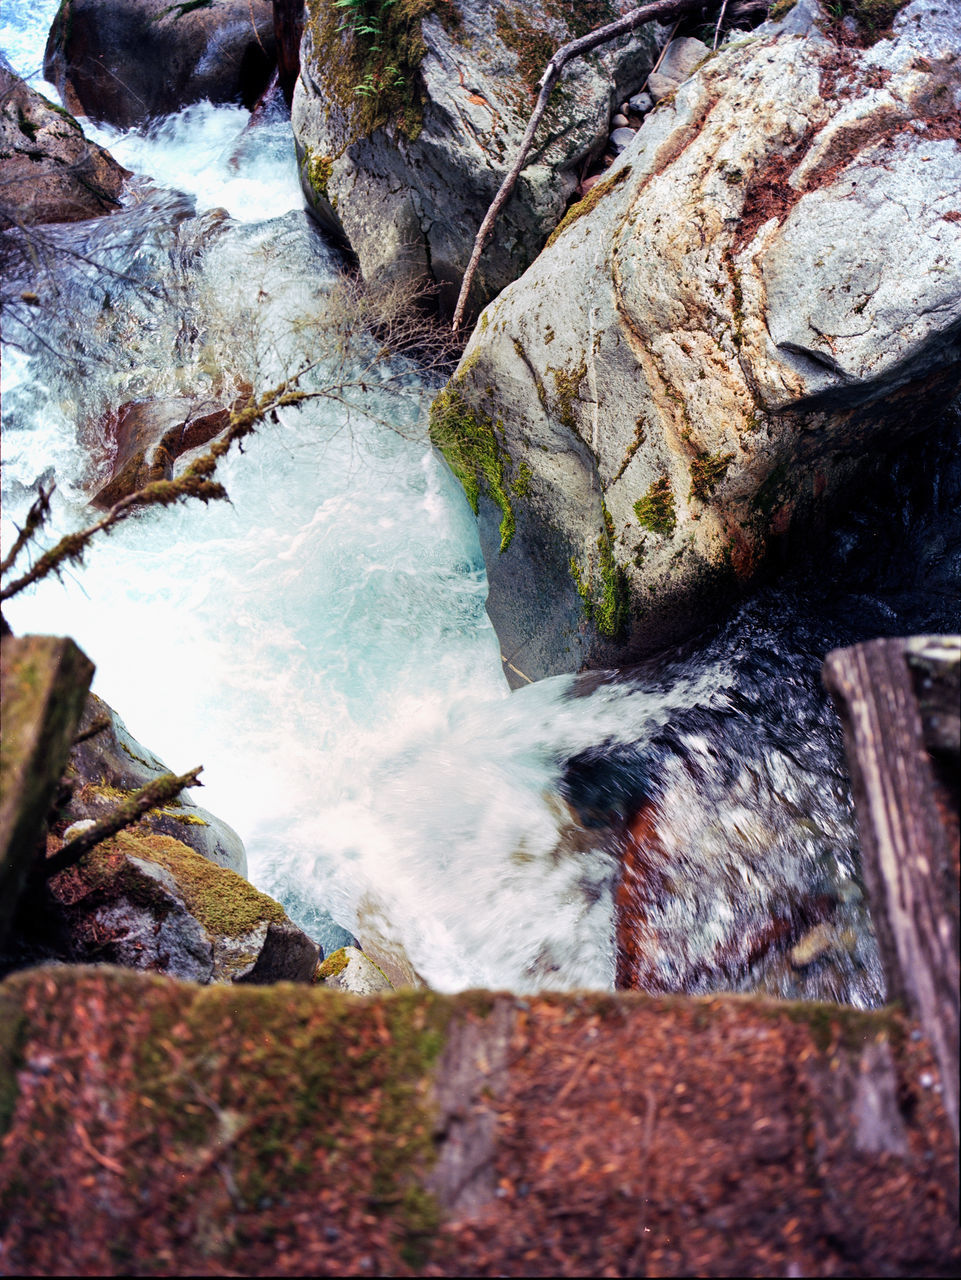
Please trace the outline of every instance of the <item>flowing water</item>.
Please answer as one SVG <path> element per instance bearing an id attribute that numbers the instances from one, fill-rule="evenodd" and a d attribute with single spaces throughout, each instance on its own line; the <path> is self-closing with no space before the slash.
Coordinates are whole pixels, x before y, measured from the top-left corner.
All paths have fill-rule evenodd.
<path id="1" fill-rule="evenodd" d="M 425 439 L 424 414 L 439 377 L 411 359 L 388 357 L 362 327 L 342 286 L 344 264 L 303 212 L 288 123 L 280 118 L 247 130 L 246 111 L 200 103 L 142 133 L 87 129 L 135 174 L 120 212 L 89 224 L 43 229 L 40 258 L 50 272 L 21 267 L 41 306 L 12 305 L 3 318 L 3 533 L 7 545 L 40 480 L 56 480 L 51 534 L 90 522 L 89 499 L 111 470 L 103 415 L 132 400 L 171 395 L 230 397 L 247 384 L 266 388 L 298 368 L 317 399 L 280 412 L 220 466 L 231 501 L 143 512 L 94 546 L 83 566 L 18 597 L 7 609 L 14 631 L 71 634 L 98 665 L 94 688 L 121 713 L 131 731 L 176 770 L 205 764 L 203 803 L 241 832 L 252 877 L 328 948 L 354 933 L 394 938 L 433 987 L 611 987 L 615 968 L 615 891 L 619 850 L 638 806 L 655 805 L 667 864 L 649 906 L 651 986 L 665 990 L 755 989 L 876 1004 L 884 990 L 859 878 L 856 837 L 837 724 L 818 679 L 826 649 L 875 634 L 951 628 L 958 571 L 957 466 L 945 437 L 936 433 L 836 530 L 809 579 L 802 566 L 785 586 L 762 589 L 711 636 L 642 669 L 609 677 L 558 677 L 509 694 L 485 608 L 486 580 L 474 521 L 460 488 Z M 773 921 L 830 928 L 829 944 L 813 963 L 791 963 L 786 947 L 754 945 Z M 21 73 L 39 66 L 47 18 L 5 16 L 0 38 Z"/>

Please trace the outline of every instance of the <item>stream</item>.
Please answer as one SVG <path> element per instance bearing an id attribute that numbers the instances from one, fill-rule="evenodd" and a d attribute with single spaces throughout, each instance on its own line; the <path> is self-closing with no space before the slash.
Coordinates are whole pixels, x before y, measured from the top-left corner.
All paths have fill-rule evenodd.
<path id="1" fill-rule="evenodd" d="M 247 846 L 250 877 L 326 948 L 371 935 L 399 942 L 422 977 L 437 990 L 611 988 L 615 973 L 615 889 L 625 829 L 640 805 L 655 804 L 667 865 L 649 905 L 651 989 L 755 991 L 873 1006 L 884 998 L 883 981 L 859 875 L 857 838 L 838 725 L 819 678 L 827 650 L 876 635 L 954 630 L 961 543 L 961 477 L 950 425 L 932 425 L 776 585 L 764 585 L 697 641 L 630 672 L 554 677 L 510 694 L 485 608 L 486 580 L 474 519 L 461 489 L 425 437 L 426 409 L 442 375 L 409 357 L 386 354 L 353 313 L 340 255 L 304 213 L 288 121 L 268 118 L 250 129 L 245 110 L 199 104 L 138 133 L 83 126 L 133 173 L 120 211 L 97 221 L 42 229 L 49 272 L 22 278 L 42 305 L 3 316 L 3 540 L 7 547 L 40 482 L 57 482 L 46 540 L 91 522 L 90 498 L 111 472 L 104 415 L 132 400 L 177 395 L 231 397 L 248 384 L 264 389 L 298 369 L 317 399 L 278 412 L 217 470 L 231 501 L 144 511 L 95 545 L 82 566 L 17 597 L 7 610 L 14 632 L 70 634 L 97 665 L 94 689 L 120 713 L 131 732 L 176 771 L 204 764 L 202 804 L 234 826 Z M 0 44 L 21 75 L 36 71 L 57 0 L 44 0 L 22 16 L 4 13 Z M 821 929 L 814 958 L 765 941 L 772 921 L 791 921 L 792 938 Z"/>

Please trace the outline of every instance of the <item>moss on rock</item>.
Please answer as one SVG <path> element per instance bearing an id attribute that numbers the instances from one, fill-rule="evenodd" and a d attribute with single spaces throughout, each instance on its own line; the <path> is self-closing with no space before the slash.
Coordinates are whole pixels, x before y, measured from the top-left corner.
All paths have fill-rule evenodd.
<path id="1" fill-rule="evenodd" d="M 643 497 L 636 501 L 633 508 L 639 523 L 644 527 L 663 536 L 670 536 L 674 532 L 676 525 L 676 516 L 674 499 L 669 478 L 664 475 L 651 484 Z"/>
<path id="2" fill-rule="evenodd" d="M 453 380 L 435 400 L 430 413 L 430 438 L 443 454 L 463 487 L 475 515 L 479 513 L 479 497 L 482 486 L 502 512 L 500 531 L 502 554 L 509 547 L 515 528 L 515 518 L 509 493 L 505 484 L 504 465 L 509 459 L 498 436 L 494 422 L 489 416 L 473 409 Z"/>
<path id="3" fill-rule="evenodd" d="M 281 923 L 287 918 L 280 904 L 258 890 L 235 872 L 218 866 L 179 841 L 165 835 L 122 832 L 87 853 L 77 867 L 88 884 L 95 888 L 104 888 L 119 877 L 123 892 L 134 901 L 153 908 L 166 901 L 166 891 L 157 886 L 152 888 L 148 878 L 131 866 L 127 858 L 132 857 L 161 866 L 175 879 L 187 908 L 210 934 L 226 937 L 240 937 L 264 922 Z"/>

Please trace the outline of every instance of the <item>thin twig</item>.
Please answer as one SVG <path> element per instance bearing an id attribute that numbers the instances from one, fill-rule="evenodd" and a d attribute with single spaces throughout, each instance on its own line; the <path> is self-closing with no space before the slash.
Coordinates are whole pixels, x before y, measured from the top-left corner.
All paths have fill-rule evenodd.
<path id="1" fill-rule="evenodd" d="M 720 32 L 728 4 L 728 0 L 723 0 L 717 23 L 715 29 L 712 47 L 712 51 L 716 51 Z"/>

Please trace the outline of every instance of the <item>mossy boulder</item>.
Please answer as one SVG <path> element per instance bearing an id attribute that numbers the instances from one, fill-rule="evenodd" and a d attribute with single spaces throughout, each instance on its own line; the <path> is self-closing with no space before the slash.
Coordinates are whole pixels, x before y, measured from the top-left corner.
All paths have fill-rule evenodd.
<path id="1" fill-rule="evenodd" d="M 0 55 L 0 227 L 46 223 L 72 222 L 101 216 L 117 209 L 123 182 L 130 174 L 102 148 L 86 139 L 77 120 L 24 83 Z"/>
<path id="2" fill-rule="evenodd" d="M 776 556 L 782 561 L 886 455 L 941 416 L 961 387 L 961 80 L 961 10 L 930 0 L 916 0 L 892 15 L 889 34 L 872 44 L 837 36 L 827 17 L 798 35 L 786 20 L 721 48 L 654 110 L 607 174 L 569 213 L 536 262 L 483 312 L 452 380 L 434 407 L 434 435 L 478 512 L 490 587 L 487 607 L 508 661 L 528 678 L 635 661 L 705 627 Z M 524 474 L 523 497 L 510 483 Z M 503 537 L 508 502 L 511 538 Z"/>
<path id="3" fill-rule="evenodd" d="M 205 983 L 218 981 L 267 983 L 282 980 L 311 982 L 318 964 L 318 947 L 288 919 L 282 907 L 234 872 L 218 867 L 182 843 L 165 835 L 126 831 L 96 846 L 74 866 L 51 878 L 50 886 L 74 960 L 107 962 Z"/>
<path id="4" fill-rule="evenodd" d="M 617 5 L 605 0 L 576 4 L 561 0 L 398 0 L 389 7 L 369 0 L 348 7 L 333 0 L 309 0 L 292 118 L 306 199 L 316 215 L 351 246 L 368 283 L 435 283 L 443 310 L 452 310 L 479 225 L 517 150 L 535 99 L 537 80 L 557 46 L 617 15 Z M 647 26 L 570 65 L 561 80 L 527 166 L 480 266 L 474 299 L 477 309 L 524 270 L 560 219 L 588 161 L 604 148 L 612 105 L 639 87 L 656 57 L 656 28 Z"/>
<path id="5" fill-rule="evenodd" d="M 276 64 L 273 16 L 270 0 L 182 0 L 181 4 L 161 0 L 62 0 L 48 37 L 43 71 L 73 113 L 126 128 L 205 99 L 217 103 L 238 101 L 251 108 L 267 86 Z"/>

